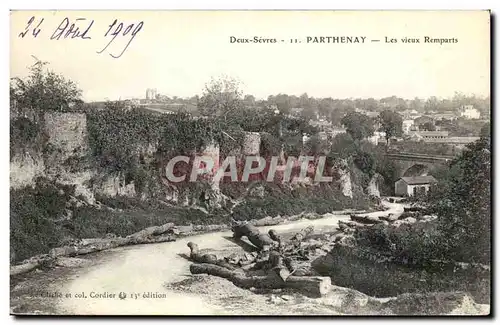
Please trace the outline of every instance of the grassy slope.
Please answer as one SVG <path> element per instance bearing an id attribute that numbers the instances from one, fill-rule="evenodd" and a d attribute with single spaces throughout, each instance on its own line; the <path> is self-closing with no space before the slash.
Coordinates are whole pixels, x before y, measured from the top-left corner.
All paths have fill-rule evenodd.
<path id="1" fill-rule="evenodd" d="M 358 194 L 354 200 L 343 196 L 333 185 L 327 185 L 316 188 L 301 187 L 294 190 L 274 184 L 265 184 L 263 195 L 247 195 L 243 201 L 233 209 L 233 214 L 226 208 L 212 210 L 208 214 L 198 209 L 187 207 L 170 206 L 156 202 L 146 202 L 129 198 L 119 198 L 100 200 L 107 207 L 99 209 L 93 206 L 70 203 L 75 190 L 69 186 L 55 185 L 40 179 L 34 188 L 28 187 L 11 191 L 10 207 L 11 211 L 11 230 L 10 234 L 11 246 L 11 261 L 18 261 L 37 254 L 46 253 L 52 248 L 64 245 L 75 239 L 101 237 L 109 233 L 125 236 L 151 226 L 172 222 L 178 225 L 201 225 L 229 223 L 231 216 L 238 220 L 260 219 L 267 216 L 292 215 L 307 212 L 325 213 L 330 211 L 348 208 L 367 208 L 370 202 Z M 241 186 L 235 187 L 223 187 L 221 192 L 233 199 L 240 197 L 242 190 Z M 63 218 L 70 212 L 71 218 Z"/>

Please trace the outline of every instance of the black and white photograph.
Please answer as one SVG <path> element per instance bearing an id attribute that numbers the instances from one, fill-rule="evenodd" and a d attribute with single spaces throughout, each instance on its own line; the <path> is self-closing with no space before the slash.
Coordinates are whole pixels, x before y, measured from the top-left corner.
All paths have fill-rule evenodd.
<path id="1" fill-rule="evenodd" d="M 10 10 L 9 27 L 9 74 L 10 314 L 16 316 L 210 316 L 489 316 L 492 312 L 492 189 L 491 12 L 487 10 L 370 10 Z"/>

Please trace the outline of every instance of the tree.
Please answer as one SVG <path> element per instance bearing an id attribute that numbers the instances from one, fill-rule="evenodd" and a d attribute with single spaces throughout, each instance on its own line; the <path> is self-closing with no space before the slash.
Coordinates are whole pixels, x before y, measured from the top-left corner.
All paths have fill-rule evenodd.
<path id="1" fill-rule="evenodd" d="M 319 136 L 315 134 L 308 139 L 304 145 L 304 152 L 308 155 L 312 155 L 317 156 L 315 155 L 324 154 L 326 150 L 327 152 L 326 144 L 325 142 L 321 140 Z"/>
<path id="2" fill-rule="evenodd" d="M 426 113 L 429 112 L 433 112 L 438 110 L 439 102 L 439 101 L 436 96 L 431 96 L 425 103 L 424 108 Z"/>
<path id="3" fill-rule="evenodd" d="M 310 106 L 303 109 L 300 114 L 300 117 L 308 121 L 311 120 L 316 120 L 316 111 Z"/>
<path id="4" fill-rule="evenodd" d="M 410 101 L 409 105 L 409 109 L 419 111 L 421 111 L 423 107 L 422 101 L 417 97 L 414 98 L 414 99 Z"/>
<path id="5" fill-rule="evenodd" d="M 330 122 L 332 122 L 333 125 L 340 126 L 342 125 L 342 119 L 345 115 L 345 111 L 341 109 L 337 108 L 333 108 L 329 113 L 328 118 Z"/>
<path id="6" fill-rule="evenodd" d="M 244 101 L 245 105 L 251 106 L 255 106 L 256 100 L 254 96 L 252 95 L 247 94 L 246 96 L 245 94 Z"/>
<path id="7" fill-rule="evenodd" d="M 198 108 L 203 115 L 215 117 L 216 116 L 221 117 L 226 121 L 228 116 L 243 107 L 242 93 L 239 82 L 233 78 L 224 76 L 217 79 L 213 79 L 206 85 L 202 95 L 198 102 Z"/>
<path id="8" fill-rule="evenodd" d="M 322 98 L 318 103 L 318 113 L 322 116 L 328 116 L 332 108 L 332 98 Z"/>
<path id="9" fill-rule="evenodd" d="M 273 104 L 277 106 L 280 111 L 284 114 L 288 114 L 291 112 L 291 108 L 292 108 L 296 107 L 298 100 L 297 98 L 294 98 L 285 94 L 279 94 L 275 96 L 270 95 L 268 98 L 268 104 Z"/>
<path id="10" fill-rule="evenodd" d="M 434 131 L 436 130 L 436 126 L 431 122 L 426 122 L 422 124 L 419 127 L 419 129 L 427 131 Z"/>
<path id="11" fill-rule="evenodd" d="M 355 142 L 350 134 L 346 133 L 339 134 L 333 139 L 331 147 L 331 152 L 337 154 L 341 158 L 345 158 L 352 157 L 357 151 L 357 147 Z"/>
<path id="12" fill-rule="evenodd" d="M 361 140 L 374 134 L 374 127 L 373 120 L 366 115 L 360 113 L 354 112 L 350 112 L 342 118 L 341 122 L 346 128 L 346 132 L 350 134 L 354 140 Z"/>
<path id="13" fill-rule="evenodd" d="M 381 130 L 386 133 L 385 137 L 389 146 L 389 141 L 391 137 L 400 136 L 402 135 L 402 121 L 403 123 L 402 117 L 398 114 L 390 110 L 383 110 L 379 115 L 379 122 L 381 126 Z"/>
<path id="14" fill-rule="evenodd" d="M 491 191 L 491 154 L 489 138 L 482 138 L 477 141 L 468 145 L 459 157 L 452 161 L 448 172 L 436 187 L 432 189 L 427 199 L 432 211 L 438 215 L 440 228 L 443 234 L 444 257 L 466 262 L 473 262 L 490 263 L 490 251 Z"/>
<path id="15" fill-rule="evenodd" d="M 481 128 L 480 133 L 480 137 L 487 138 L 489 138 L 491 133 L 491 130 L 490 123 L 487 123 Z"/>
<path id="16" fill-rule="evenodd" d="M 126 106 L 124 102 L 122 101 L 106 101 L 104 104 L 105 109 L 116 110 L 114 111 L 121 110 L 125 110 L 126 108 Z"/>
<path id="17" fill-rule="evenodd" d="M 371 177 L 373 176 L 376 165 L 375 160 L 373 153 L 365 151 L 359 149 L 354 156 L 354 157 L 353 161 L 358 168 L 364 173 Z"/>
<path id="18" fill-rule="evenodd" d="M 40 114 L 46 111 L 68 111 L 73 105 L 84 103 L 81 99 L 82 92 L 73 81 L 67 79 L 62 76 L 44 68 L 49 63 L 38 60 L 29 68 L 30 72 L 29 76 L 24 79 L 16 77 L 11 79 L 10 88 L 10 96 L 11 102 L 19 109 L 26 109 L 34 111 Z"/>
<path id="19" fill-rule="evenodd" d="M 303 93 L 300 97 L 299 99 L 299 103 L 300 107 L 305 108 L 309 108 L 311 106 L 310 103 L 310 99 L 307 93 Z"/>
<path id="20" fill-rule="evenodd" d="M 369 111 L 376 111 L 379 105 L 379 103 L 373 98 L 369 98 L 365 100 L 364 101 L 364 109 L 368 110 Z"/>

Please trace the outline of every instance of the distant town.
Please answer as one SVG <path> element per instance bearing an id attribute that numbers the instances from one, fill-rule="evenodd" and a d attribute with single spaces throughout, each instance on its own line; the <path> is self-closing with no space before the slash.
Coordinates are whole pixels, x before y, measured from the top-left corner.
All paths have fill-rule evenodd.
<path id="1" fill-rule="evenodd" d="M 244 96 L 245 107 L 260 110 L 267 109 L 294 117 L 304 117 L 309 120 L 310 125 L 317 127 L 320 131 L 319 135 L 321 139 L 332 138 L 339 134 L 346 133 L 346 129 L 340 120 L 349 112 L 355 112 L 376 120 L 382 110 L 392 109 L 399 114 L 403 120 L 402 126 L 403 132 L 402 136 L 390 138 L 391 143 L 413 142 L 450 145 L 461 150 L 466 144 L 479 140 L 481 128 L 489 122 L 490 118 L 489 96 L 485 98 L 468 97 L 458 93 L 451 99 L 440 99 L 433 97 L 426 100 L 416 98 L 408 100 L 394 96 L 376 100 L 372 98 L 366 99 L 337 99 L 327 98 L 317 99 L 304 94 L 299 97 L 291 95 L 280 94 L 275 96 L 269 96 L 267 100 L 257 100 L 251 95 Z M 202 115 L 199 109 L 199 95 L 188 98 L 171 97 L 160 94 L 156 88 L 146 88 L 144 98 L 135 98 L 115 101 L 127 109 L 140 108 L 154 113 L 169 114 L 183 112 L 196 116 Z M 387 140 L 385 132 L 379 132 L 376 124 L 376 131 L 367 140 L 375 145 L 386 144 Z M 89 105 L 98 108 L 103 108 L 108 101 L 90 102 Z M 303 141 L 307 141 L 309 135 L 305 134 Z"/>

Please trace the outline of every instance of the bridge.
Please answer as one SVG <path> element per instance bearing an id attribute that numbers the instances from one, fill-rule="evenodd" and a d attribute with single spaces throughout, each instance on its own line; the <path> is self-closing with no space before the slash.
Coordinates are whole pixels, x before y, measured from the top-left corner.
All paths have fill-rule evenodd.
<path id="1" fill-rule="evenodd" d="M 413 176 L 426 175 L 431 170 L 441 165 L 444 165 L 453 160 L 456 156 L 429 155 L 425 154 L 402 152 L 386 152 L 386 157 L 395 162 L 398 168 L 398 177 L 409 176 Z"/>

